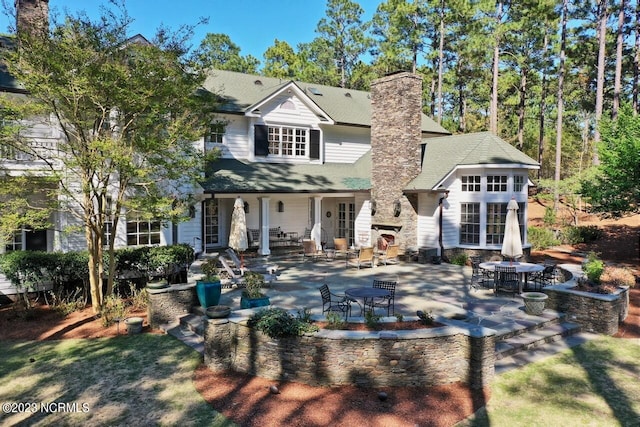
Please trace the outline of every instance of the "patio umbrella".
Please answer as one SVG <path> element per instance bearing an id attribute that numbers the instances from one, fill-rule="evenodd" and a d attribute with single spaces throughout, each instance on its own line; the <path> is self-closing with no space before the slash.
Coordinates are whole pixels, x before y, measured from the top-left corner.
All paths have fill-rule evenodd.
<path id="1" fill-rule="evenodd" d="M 321 243 L 322 235 L 322 230 L 320 224 L 316 223 L 313 227 L 311 231 L 311 238 L 315 241 L 317 250 L 322 250 L 322 241 Z"/>
<path id="2" fill-rule="evenodd" d="M 248 244 L 246 220 L 243 200 L 239 197 L 237 197 L 234 204 L 234 208 L 231 221 L 231 229 L 229 239 L 229 247 L 241 253 L 241 264 L 244 264 L 243 257 L 243 252 L 248 248 Z"/>
<path id="3" fill-rule="evenodd" d="M 507 212 L 504 237 L 501 253 L 512 260 L 523 256 L 522 244 L 518 219 L 517 215 L 518 205 L 514 199 L 511 199 L 507 206 Z"/>

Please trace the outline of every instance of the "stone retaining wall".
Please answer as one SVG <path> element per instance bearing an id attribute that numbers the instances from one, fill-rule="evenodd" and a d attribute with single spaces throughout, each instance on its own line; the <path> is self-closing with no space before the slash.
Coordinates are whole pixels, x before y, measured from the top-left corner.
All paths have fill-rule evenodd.
<path id="1" fill-rule="evenodd" d="M 494 347 L 494 331 L 482 328 L 471 330 L 455 326 L 409 331 L 363 332 L 326 330 L 300 337 L 293 337 L 276 340 L 246 326 L 246 317 L 226 319 L 210 319 L 205 330 L 205 362 L 211 370 L 233 370 L 276 380 L 294 381 L 316 386 L 351 384 L 366 387 L 399 386 L 429 386 L 463 382 L 473 388 L 482 388 L 490 383 L 494 375 L 495 352 Z"/>
<path id="2" fill-rule="evenodd" d="M 151 289 L 147 288 L 149 294 L 148 315 L 148 322 L 152 328 L 157 328 L 162 324 L 174 322 L 181 316 L 188 314 L 193 306 L 199 306 L 194 282 L 194 284 L 179 284 L 160 289 Z"/>
<path id="3" fill-rule="evenodd" d="M 596 294 L 578 291 L 557 286 L 553 286 L 542 289 L 549 297 L 547 301 L 547 307 L 566 314 L 568 320 L 580 324 L 584 330 L 610 335 L 617 334 L 619 322 L 624 321 L 628 315 L 629 297 L 628 288 L 621 289 L 614 294 Z"/>
<path id="4" fill-rule="evenodd" d="M 629 287 L 622 287 L 616 292 L 612 294 L 599 294 L 580 291 L 574 289 L 578 280 L 583 274 L 580 266 L 567 264 L 560 267 L 560 274 L 563 279 L 563 283 L 546 287 L 541 290 L 549 296 L 546 303 L 546 307 L 566 314 L 568 320 L 579 324 L 587 331 L 611 335 L 617 334 L 619 323 L 625 320 L 628 314 L 629 304 Z"/>

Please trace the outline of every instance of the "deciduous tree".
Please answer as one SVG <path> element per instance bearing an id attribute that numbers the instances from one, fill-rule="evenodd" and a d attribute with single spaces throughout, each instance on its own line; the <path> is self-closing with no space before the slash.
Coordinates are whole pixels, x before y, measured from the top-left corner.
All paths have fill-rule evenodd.
<path id="1" fill-rule="evenodd" d="M 106 269 L 103 254 L 105 245 L 112 254 L 115 241 L 105 241 L 105 222 L 110 218 L 117 227 L 121 215 L 142 220 L 177 220 L 186 213 L 180 195 L 193 190 L 202 166 L 201 155 L 192 142 L 203 134 L 211 104 L 205 92 L 199 90 L 204 77 L 188 64 L 185 41 L 192 35 L 193 26 L 185 26 L 174 32 L 161 27 L 152 43 L 132 43 L 126 34 L 130 21 L 122 3 L 117 3 L 115 9 L 103 9 L 100 17 L 94 21 L 84 14 L 64 15 L 64 21 L 52 23 L 51 30 L 42 37 L 22 33 L 18 34 L 20 47 L 7 60 L 10 72 L 23 84 L 28 94 L 23 100 L 22 117 L 15 117 L 15 122 L 28 127 L 40 124 L 61 130 L 61 137 L 55 146 L 44 150 L 17 129 L 3 139 L 6 144 L 39 160 L 47 168 L 46 175 L 56 181 L 60 208 L 69 215 L 74 215 L 83 229 L 89 256 L 89 273 L 93 309 L 98 312 L 103 300 L 102 278 L 109 277 L 107 294 L 111 291 L 114 273 L 113 255 Z M 15 105 L 14 100 L 4 97 L 2 104 Z"/>

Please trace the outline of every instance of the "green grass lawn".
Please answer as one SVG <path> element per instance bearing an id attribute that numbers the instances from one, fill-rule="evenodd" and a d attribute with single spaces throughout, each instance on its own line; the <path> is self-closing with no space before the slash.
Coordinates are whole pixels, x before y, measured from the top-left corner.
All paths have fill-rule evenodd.
<path id="1" fill-rule="evenodd" d="M 492 396 L 485 410 L 481 411 L 473 419 L 462 422 L 459 426 L 548 426 L 640 426 L 640 341 L 604 337 L 587 343 L 555 356 L 496 377 L 491 387 Z"/>
<path id="2" fill-rule="evenodd" d="M 141 426 L 145 425 L 216 426 L 232 425 L 210 407 L 195 390 L 192 380 L 193 373 L 200 360 L 199 354 L 170 336 L 142 334 L 104 339 L 51 341 L 47 342 L 0 342 L 0 402 L 33 402 L 40 406 L 29 405 L 30 412 L 12 413 L 0 412 L 0 425 L 60 426 L 67 425 L 118 425 Z M 40 412 L 43 404 L 51 413 Z"/>
<path id="3" fill-rule="evenodd" d="M 144 334 L 105 339 L 52 341 L 48 342 L 0 342 L 0 402 L 24 402 L 65 404 L 64 408 L 47 412 L 0 413 L 0 425 L 172 425 L 223 426 L 232 425 L 206 403 L 196 391 L 192 382 L 193 373 L 200 360 L 200 355 L 170 336 Z M 464 426 L 631 426 L 640 426 L 640 343 L 636 340 L 626 340 L 603 337 L 561 354 L 496 377 L 492 385 L 492 397 L 485 410 L 459 425 Z"/>

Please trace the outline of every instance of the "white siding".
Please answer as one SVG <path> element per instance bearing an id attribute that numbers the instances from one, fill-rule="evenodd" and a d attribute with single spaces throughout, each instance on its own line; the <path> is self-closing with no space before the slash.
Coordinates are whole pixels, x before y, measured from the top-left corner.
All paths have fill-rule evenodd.
<path id="1" fill-rule="evenodd" d="M 353 163 L 370 149 L 370 129 L 366 128 L 350 128 L 343 126 L 323 126 L 324 136 L 325 161 L 329 163 Z"/>
<path id="2" fill-rule="evenodd" d="M 438 242 L 438 196 L 423 193 L 418 195 L 418 206 L 417 247 L 438 247 L 439 243 Z"/>

